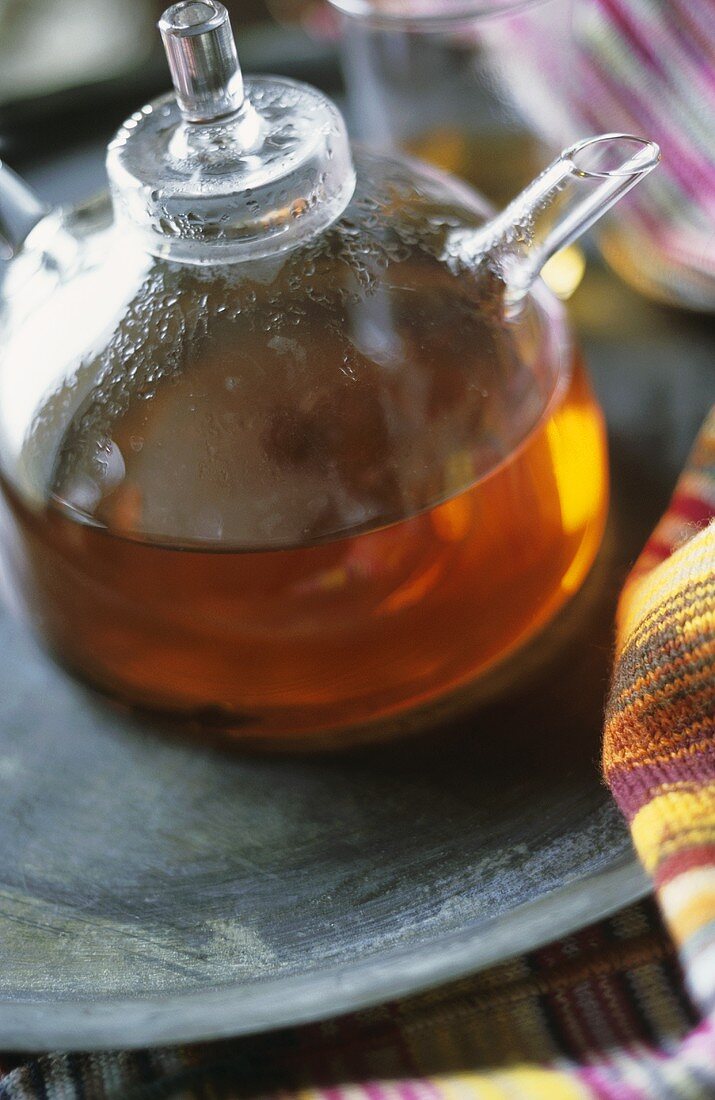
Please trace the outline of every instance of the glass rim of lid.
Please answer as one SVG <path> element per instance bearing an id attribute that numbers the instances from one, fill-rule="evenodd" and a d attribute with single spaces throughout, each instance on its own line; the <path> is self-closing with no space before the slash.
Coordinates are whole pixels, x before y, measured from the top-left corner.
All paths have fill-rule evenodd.
<path id="1" fill-rule="evenodd" d="M 195 264 L 229 263 L 275 255 L 295 247 L 323 231 L 343 212 L 354 192 L 355 175 L 345 124 L 340 111 L 328 97 L 310 86 L 282 77 L 253 77 L 243 82 L 227 11 L 217 0 L 183 0 L 164 11 L 160 24 L 175 90 L 145 106 L 123 124 L 107 150 L 107 170 L 117 220 L 140 234 L 147 250 L 153 254 Z"/>
<path id="2" fill-rule="evenodd" d="M 344 16 L 361 20 L 373 26 L 398 30 L 439 30 L 459 24 L 469 23 L 512 14 L 548 4 L 553 0 L 328 0 L 329 4 Z"/>

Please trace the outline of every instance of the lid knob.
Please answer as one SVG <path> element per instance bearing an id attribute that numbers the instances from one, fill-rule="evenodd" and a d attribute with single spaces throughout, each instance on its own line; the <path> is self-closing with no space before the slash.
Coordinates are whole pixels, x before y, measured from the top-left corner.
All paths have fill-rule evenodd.
<path id="1" fill-rule="evenodd" d="M 176 91 L 146 105 L 124 123 L 107 149 L 107 168 L 117 221 L 139 232 L 148 251 L 178 262 L 212 265 L 267 258 L 306 243 L 330 226 L 346 209 L 355 188 L 356 177 L 344 120 L 335 105 L 316 89 L 281 77 L 250 77 L 243 81 L 227 11 L 218 0 L 180 0 L 165 11 L 159 23 Z"/>
<path id="2" fill-rule="evenodd" d="M 244 101 L 243 81 L 228 13 L 225 7 L 216 0 L 183 0 L 167 8 L 158 24 L 166 52 L 178 103 L 185 118 L 190 121 L 206 123 L 220 119 L 241 109 Z"/>

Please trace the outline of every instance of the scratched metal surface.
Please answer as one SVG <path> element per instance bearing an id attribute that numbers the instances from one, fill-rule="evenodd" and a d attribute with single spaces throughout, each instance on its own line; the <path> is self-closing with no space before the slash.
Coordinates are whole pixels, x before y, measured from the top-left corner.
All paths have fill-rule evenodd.
<path id="1" fill-rule="evenodd" d="M 713 333 L 705 323 L 647 306 L 613 281 L 596 272 L 574 306 L 611 432 L 614 496 L 607 546 L 581 602 L 559 630 L 572 639 L 529 684 L 458 724 L 417 740 L 340 755 L 299 759 L 243 758 L 175 739 L 118 715 L 57 670 L 5 610 L 0 614 L 0 1046 L 17 1049 L 130 1045 L 250 1032 L 334 1014 L 454 978 L 575 929 L 640 895 L 646 888 L 625 829 L 598 778 L 599 725 L 608 668 L 612 614 L 621 577 L 665 503 L 713 391 Z M 37 178 L 50 194 L 57 184 L 48 173 Z"/>
<path id="2" fill-rule="evenodd" d="M 643 892 L 625 831 L 598 782 L 596 767 L 598 697 L 589 689 L 593 714 L 564 687 L 548 693 L 561 712 L 556 719 L 536 696 L 475 718 L 460 731 L 349 755 L 299 759 L 242 759 L 183 744 L 115 716 L 54 668 L 18 626 L 0 617 L 2 717 L 0 731 L 0 1042 L 5 1048 L 78 1047 L 128 1045 L 252 1031 L 329 1015 L 463 974 L 585 923 Z M 575 676 L 593 682 L 580 660 Z"/>

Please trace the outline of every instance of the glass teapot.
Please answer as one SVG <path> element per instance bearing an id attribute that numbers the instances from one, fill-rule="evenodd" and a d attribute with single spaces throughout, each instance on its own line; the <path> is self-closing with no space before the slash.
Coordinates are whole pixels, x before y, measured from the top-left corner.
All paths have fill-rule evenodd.
<path id="1" fill-rule="evenodd" d="M 591 139 L 568 150 L 495 218 L 475 192 L 421 163 L 351 151 L 340 112 L 318 90 L 281 78 L 242 79 L 226 10 L 215 0 L 190 0 L 171 6 L 159 22 L 176 91 L 133 114 L 108 147 L 109 195 L 70 210 L 45 211 L 9 169 L 0 170 L 0 229 L 15 257 L 6 270 L 0 319 L 0 472 L 4 505 L 0 539 L 10 592 L 63 665 L 124 704 L 161 712 L 262 745 L 340 743 L 428 720 L 434 707 L 461 698 L 547 621 L 584 579 L 598 547 L 606 511 L 607 477 L 603 424 L 558 305 L 537 277 L 541 267 L 653 168 L 659 155 L 652 143 L 620 134 Z"/>

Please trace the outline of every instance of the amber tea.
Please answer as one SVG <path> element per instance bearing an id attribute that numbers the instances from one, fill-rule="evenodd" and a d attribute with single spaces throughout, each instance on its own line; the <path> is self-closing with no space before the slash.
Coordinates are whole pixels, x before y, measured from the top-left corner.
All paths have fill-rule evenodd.
<path id="1" fill-rule="evenodd" d="M 339 325 L 330 325 L 325 303 L 301 311 L 300 337 L 290 311 L 272 319 L 269 339 L 247 311 L 206 335 L 197 309 L 191 351 L 166 377 L 152 383 L 135 373 L 129 393 L 124 370 L 80 406 L 56 449 L 51 503 L 37 512 L 11 493 L 17 575 L 42 632 L 63 662 L 111 696 L 263 740 L 298 739 L 384 721 L 471 683 L 543 625 L 579 586 L 599 546 L 606 505 L 606 460 L 601 416 L 578 361 L 556 376 L 549 363 L 536 358 L 530 372 L 506 343 L 501 347 L 462 294 L 412 264 L 402 292 L 399 277 L 360 306 L 348 305 Z M 47 408 L 32 445 L 41 453 L 55 432 L 54 408 Z M 202 304 L 218 324 L 226 313 L 208 296 Z M 179 316 L 169 311 L 164 323 L 169 330 Z"/>
<path id="2" fill-rule="evenodd" d="M 485 689 L 489 673 L 531 638 L 578 588 L 594 559 L 604 525 L 607 485 L 604 427 L 560 306 L 538 277 L 548 263 L 657 165 L 658 149 L 643 138 L 605 134 L 568 147 L 498 215 L 460 181 L 414 160 L 351 149 L 342 115 L 317 89 L 278 77 L 242 78 L 226 9 L 216 0 L 167 8 L 159 22 L 176 93 L 156 100 L 129 118 L 106 150 L 110 196 L 49 214 L 17 178 L 2 191 L 7 242 L 17 254 L 6 274 L 0 318 L 0 482 L 5 510 L 0 526 L 0 551 L 17 604 L 61 663 L 115 699 L 262 745 L 341 744 L 430 721 Z"/>

